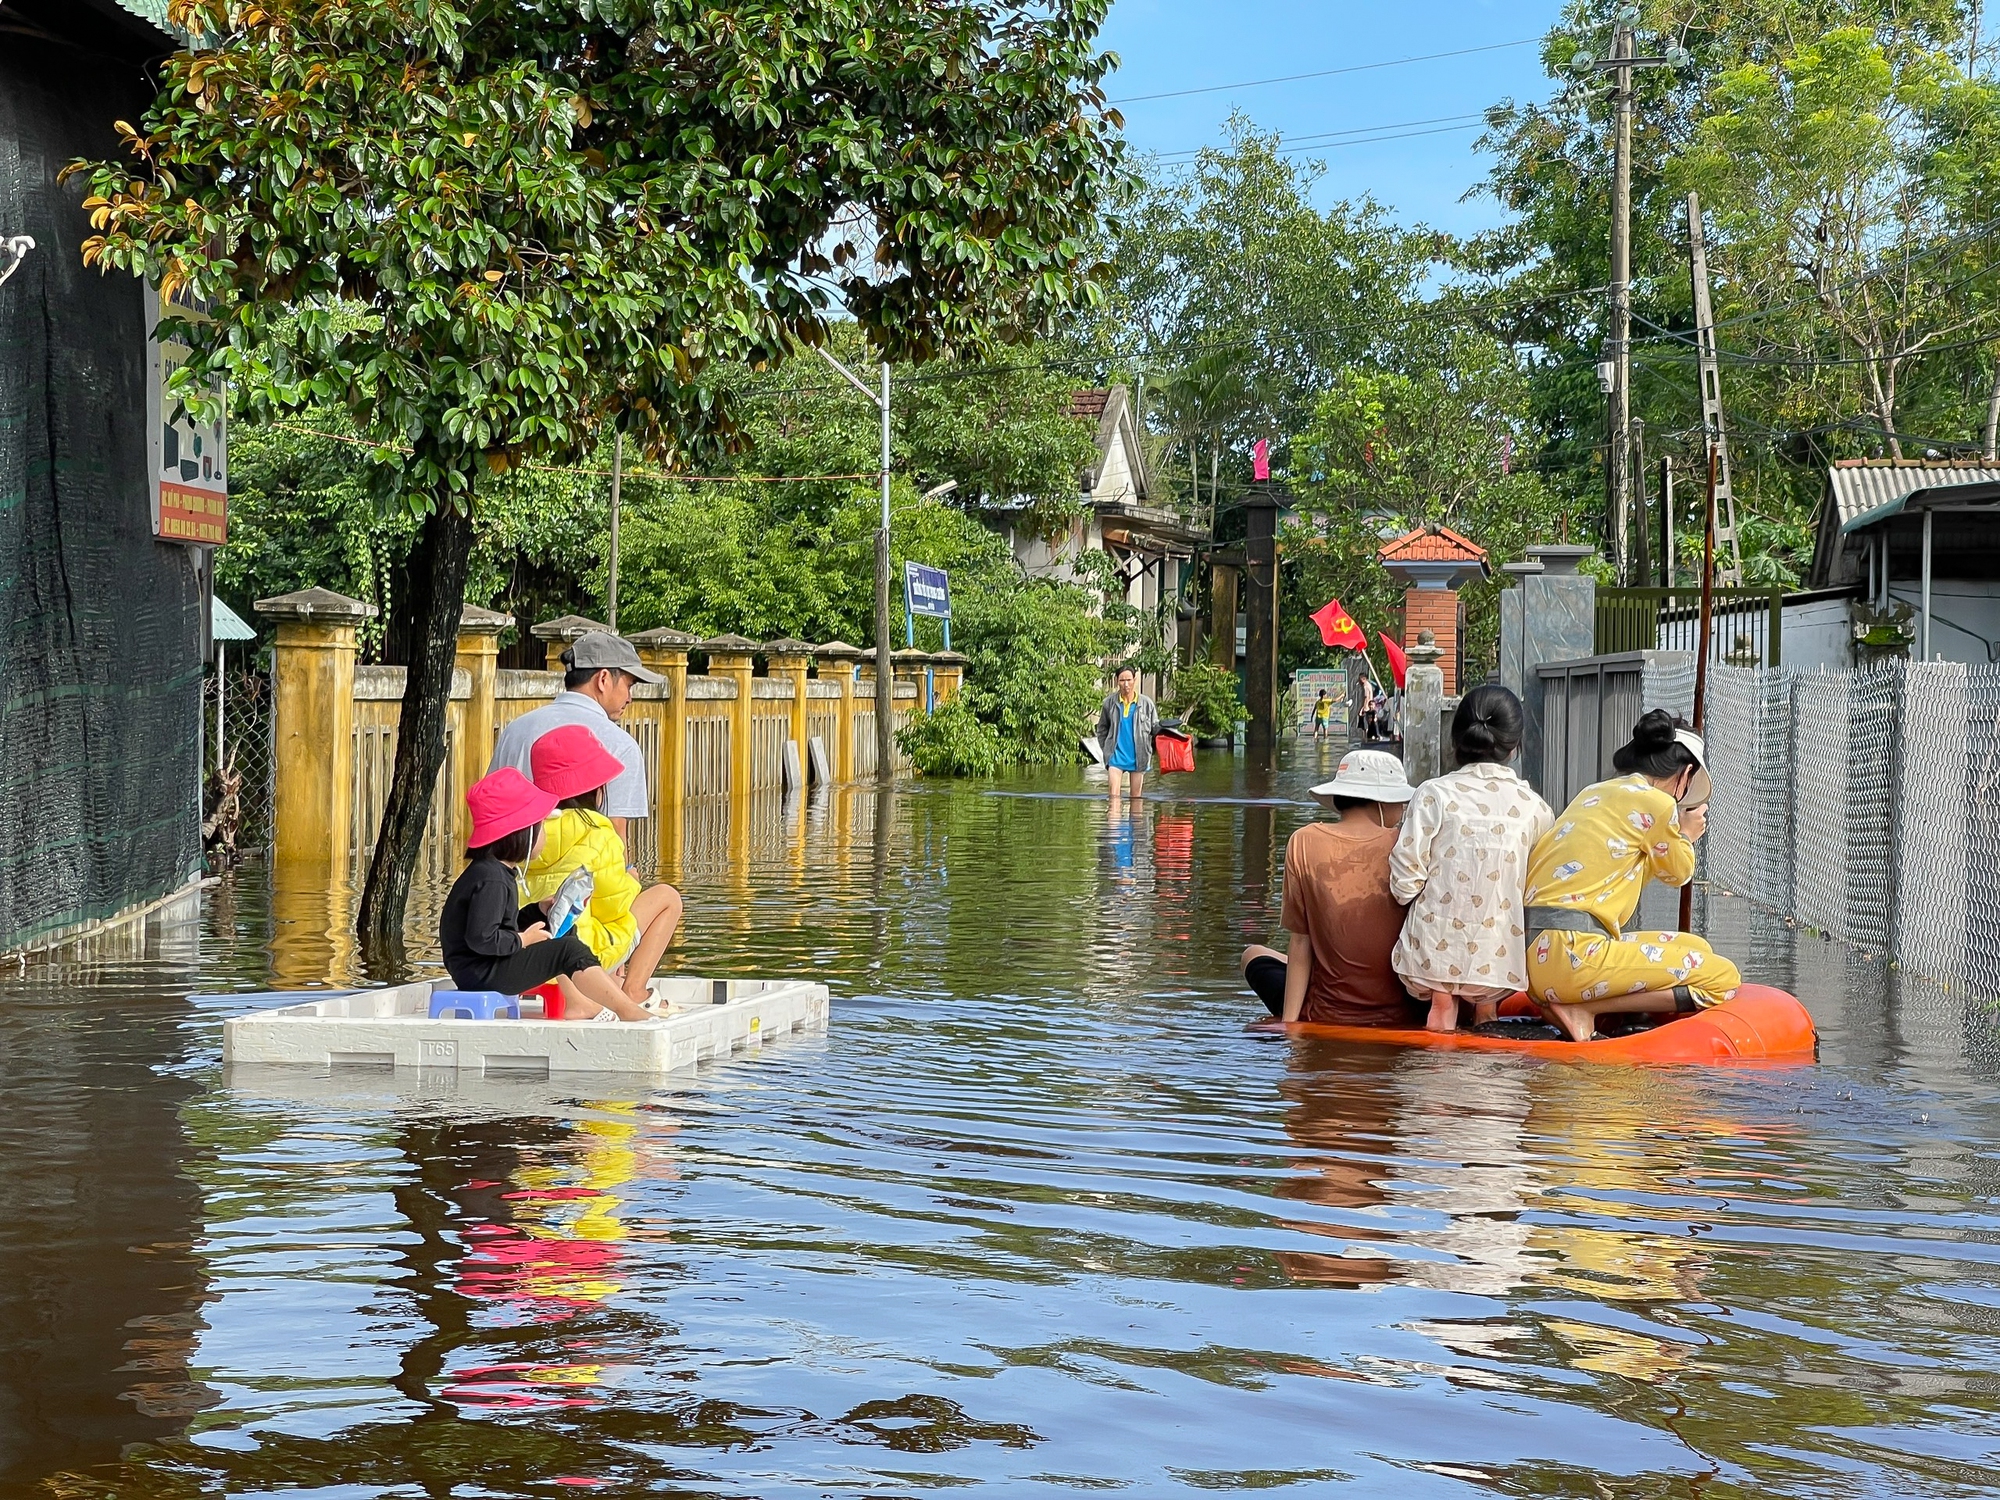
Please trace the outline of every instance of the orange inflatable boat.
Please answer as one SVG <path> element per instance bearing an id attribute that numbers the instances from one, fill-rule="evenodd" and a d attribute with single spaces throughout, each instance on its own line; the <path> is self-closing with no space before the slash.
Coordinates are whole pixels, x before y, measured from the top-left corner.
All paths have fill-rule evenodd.
<path id="1" fill-rule="evenodd" d="M 1280 1031 L 1304 1037 L 1382 1046 L 1415 1046 L 1439 1049 L 1517 1053 L 1563 1061 L 1623 1064 L 1708 1065 L 1758 1061 L 1809 1062 L 1816 1057 L 1817 1033 L 1803 1005 L 1792 994 L 1767 986 L 1745 983 L 1731 1000 L 1642 1031 L 1580 1043 L 1565 1040 L 1518 1038 L 1467 1032 L 1435 1033 L 1425 1030 L 1301 1023 L 1286 1027 L 1274 1021 L 1258 1023 L 1255 1029 Z M 1532 1016 L 1534 1008 L 1520 995 L 1502 1005 L 1502 1016 Z"/>

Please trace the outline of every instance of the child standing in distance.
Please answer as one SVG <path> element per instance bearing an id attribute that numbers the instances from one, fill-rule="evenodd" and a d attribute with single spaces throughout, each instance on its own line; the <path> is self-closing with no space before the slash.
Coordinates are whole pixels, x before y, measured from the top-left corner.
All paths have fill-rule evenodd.
<path id="1" fill-rule="evenodd" d="M 609 818 L 600 809 L 603 789 L 625 771 L 624 763 L 603 747 L 589 727 L 571 724 L 545 732 L 530 749 L 533 780 L 538 790 L 557 799 L 555 814 L 543 825 L 539 848 L 526 867 L 526 893 L 530 903 L 547 903 L 575 870 L 589 869 L 593 881 L 592 894 L 572 929 L 608 971 L 623 969 L 623 994 L 634 1003 L 644 1003 L 651 977 L 672 938 L 682 914 L 682 899 L 671 885 L 644 887 L 629 868 L 626 846 Z M 520 920 L 532 923 L 545 908 L 539 905 L 523 909 Z"/>
<path id="2" fill-rule="evenodd" d="M 1523 893 L 1530 856 L 1538 839 L 1554 825 L 1552 808 L 1509 766 L 1523 736 L 1523 711 L 1514 693 L 1491 683 L 1467 692 L 1455 712 L 1451 733 L 1458 769 L 1422 784 L 1413 798 L 1390 858 L 1391 894 L 1409 908 L 1391 963 L 1411 993 L 1431 1003 L 1426 1029 L 1443 1032 L 1459 1028 L 1461 1002 L 1472 1004 L 1474 1026 L 1494 1020 L 1499 1001 L 1526 986 Z"/>
<path id="3" fill-rule="evenodd" d="M 517 995 L 552 980 L 560 983 L 566 1002 L 603 1020 L 649 1020 L 647 1011 L 626 998 L 592 952 L 572 934 L 552 939 L 543 923 L 520 927 L 517 870 L 532 857 L 542 821 L 557 803 L 510 766 L 488 775 L 466 792 L 473 823 L 467 854 L 469 862 L 449 892 L 440 920 L 440 942 L 446 966 L 457 989 Z"/>

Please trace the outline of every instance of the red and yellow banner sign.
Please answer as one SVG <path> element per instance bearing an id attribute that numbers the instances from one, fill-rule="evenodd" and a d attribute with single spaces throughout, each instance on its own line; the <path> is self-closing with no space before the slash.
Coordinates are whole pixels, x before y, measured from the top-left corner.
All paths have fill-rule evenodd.
<path id="1" fill-rule="evenodd" d="M 159 485 L 159 505 L 156 535 L 163 540 L 220 546 L 227 540 L 227 496 L 210 491 L 163 481 Z"/>

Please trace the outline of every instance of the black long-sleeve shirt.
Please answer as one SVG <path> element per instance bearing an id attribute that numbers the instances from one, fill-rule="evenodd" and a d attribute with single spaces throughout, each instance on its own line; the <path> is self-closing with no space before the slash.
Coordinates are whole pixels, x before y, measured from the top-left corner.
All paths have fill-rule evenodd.
<path id="1" fill-rule="evenodd" d="M 522 945 L 518 927 L 518 897 L 514 870 L 497 859 L 487 857 L 470 862 L 454 884 L 441 911 L 440 942 L 445 965 L 460 989 L 482 990 L 495 962 L 519 951 Z"/>

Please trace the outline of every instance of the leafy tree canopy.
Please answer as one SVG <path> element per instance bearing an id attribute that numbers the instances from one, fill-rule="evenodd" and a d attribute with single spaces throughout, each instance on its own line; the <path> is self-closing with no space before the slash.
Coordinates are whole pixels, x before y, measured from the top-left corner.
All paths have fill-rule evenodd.
<path id="1" fill-rule="evenodd" d="M 192 351 L 171 391 L 201 410 L 218 377 L 258 416 L 332 406 L 374 444 L 379 485 L 427 518 L 395 596 L 389 635 L 409 644 L 396 768 L 360 915 L 373 945 L 394 942 L 443 749 L 452 652 L 474 540 L 469 515 L 478 477 L 533 459 L 573 463 L 611 420 L 656 461 L 701 454 L 735 437 L 726 387 L 697 379 L 704 364 L 773 362 L 821 339 L 837 302 L 888 356 L 930 360 L 1026 334 L 1087 298 L 1098 205 L 1118 173 L 1118 144 L 1098 86 L 1111 60 L 1095 48 L 1106 0 L 1025 6 L 998 0 L 753 0 L 723 8 L 682 0 L 375 0 L 170 0 L 170 18 L 203 40 L 165 62 L 160 96 L 127 135 L 132 162 L 87 166 L 96 233 L 84 254 L 202 302 L 213 319 L 181 330 Z"/>

